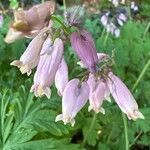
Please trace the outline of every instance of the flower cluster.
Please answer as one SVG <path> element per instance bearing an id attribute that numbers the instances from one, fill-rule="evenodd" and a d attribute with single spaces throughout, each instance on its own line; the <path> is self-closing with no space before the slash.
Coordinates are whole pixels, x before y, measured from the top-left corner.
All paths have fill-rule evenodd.
<path id="1" fill-rule="evenodd" d="M 110 10 L 106 11 L 105 11 L 100 14 L 100 21 L 102 25 L 103 25 L 106 30 L 106 31 L 110 33 L 116 37 L 119 37 L 120 35 L 120 27 L 124 25 L 124 23 L 126 23 L 129 17 L 128 16 L 130 15 L 128 11 L 128 8 L 126 7 L 119 7 L 118 8 L 119 4 L 125 4 L 125 0 L 119 1 L 121 0 L 110 0 L 116 8 L 109 11 Z M 130 9 L 131 15 L 136 15 L 134 14 L 138 13 L 139 9 L 138 5 L 133 1 L 132 1 L 130 5 Z"/>
<path id="2" fill-rule="evenodd" d="M 77 13 L 72 13 L 73 16 L 67 17 L 65 21 L 69 24 L 62 23 L 58 18 L 54 17 L 59 23 L 61 23 L 63 32 L 58 33 L 56 32 L 60 30 L 54 30 L 52 25 L 49 25 L 49 27 L 40 31 L 38 35 L 32 40 L 26 50 L 21 57 L 20 60 L 16 60 L 11 63 L 11 65 L 17 66 L 20 70 L 22 74 L 26 73 L 30 75 L 32 70 L 36 67 L 36 71 L 34 77 L 34 83 L 32 86 L 30 91 L 33 92 L 36 97 L 40 97 L 46 95 L 49 99 L 51 95 L 51 87 L 54 82 L 58 92 L 58 93 L 62 98 L 62 114 L 60 114 L 56 117 L 56 121 L 62 120 L 64 124 L 69 123 L 73 126 L 75 123 L 75 118 L 77 114 L 89 100 L 89 111 L 93 110 L 97 113 L 101 112 L 101 113 L 105 114 L 105 110 L 102 106 L 104 100 L 109 100 L 110 95 L 112 95 L 115 101 L 123 112 L 127 115 L 129 119 L 135 120 L 139 118 L 145 119 L 140 111 L 138 110 L 138 106 L 130 91 L 125 85 L 117 76 L 113 74 L 111 67 L 113 63 L 113 58 L 103 53 L 97 53 L 95 44 L 91 34 L 84 29 L 78 28 L 80 18 L 76 18 Z M 64 45 L 65 41 L 63 41 L 61 33 L 63 33 L 63 37 L 66 36 L 70 38 L 71 43 L 72 47 L 77 55 L 81 61 L 78 63 L 87 70 L 85 75 L 84 73 L 81 79 L 75 78 L 69 81 L 68 74 L 68 69 L 67 64 L 63 55 L 64 53 Z M 74 30 L 69 30 L 74 26 L 75 26 Z M 123 18 L 121 15 L 119 18 Z"/>
<path id="3" fill-rule="evenodd" d="M 116 37 L 119 37 L 120 35 L 120 31 L 119 27 L 122 26 L 123 26 L 123 25 L 127 20 L 128 19 L 127 10 L 124 8 L 120 8 L 118 9 L 114 12 L 107 11 L 102 13 L 100 16 L 100 20 L 103 26 L 105 27 L 107 32 L 109 32 Z"/>

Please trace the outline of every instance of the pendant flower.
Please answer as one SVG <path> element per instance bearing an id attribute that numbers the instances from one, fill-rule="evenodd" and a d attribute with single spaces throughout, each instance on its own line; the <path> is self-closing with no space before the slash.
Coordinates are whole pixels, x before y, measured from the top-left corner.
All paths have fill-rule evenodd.
<path id="1" fill-rule="evenodd" d="M 131 119 L 135 120 L 139 118 L 144 119 L 144 117 L 142 113 L 138 110 L 138 106 L 134 98 L 129 90 L 123 82 L 116 76 L 112 73 L 109 73 L 109 78 L 107 84 L 112 95 L 114 99 L 122 111 L 123 113 L 127 114 L 127 116 L 131 121 Z"/>
<path id="2" fill-rule="evenodd" d="M 64 58 L 63 58 L 56 73 L 55 78 L 55 85 L 58 91 L 58 95 L 62 96 L 63 94 L 63 92 L 69 80 L 68 77 L 68 67 L 66 62 Z"/>
<path id="3" fill-rule="evenodd" d="M 42 46 L 46 38 L 46 36 L 41 33 L 42 34 L 37 35 L 30 43 L 25 51 L 20 58 L 20 60 L 16 60 L 11 63 L 11 65 L 16 66 L 19 68 L 20 68 L 21 73 L 23 74 L 27 73 L 28 77 L 31 73 L 33 68 L 35 68 L 38 64 L 40 58 L 40 54 Z"/>
<path id="4" fill-rule="evenodd" d="M 50 53 L 40 56 L 40 60 L 34 77 L 34 83 L 31 88 L 31 92 L 35 92 L 34 93 L 37 98 L 38 96 L 40 97 L 44 95 L 46 95 L 49 99 L 51 95 L 51 93 L 50 86 L 52 85 L 55 78 L 55 75 L 61 62 L 64 49 L 64 47 L 63 43 L 61 39 L 57 38 L 54 42 L 54 43 L 51 50 L 50 48 L 51 53 Z"/>
<path id="5" fill-rule="evenodd" d="M 87 82 L 90 88 L 90 92 L 89 99 L 90 105 L 88 109 L 90 112 L 92 109 L 97 113 L 101 112 L 101 113 L 105 114 L 105 111 L 103 107 L 102 108 L 102 104 L 104 100 L 106 97 L 108 91 L 106 83 L 101 79 L 96 79 L 96 78 L 92 73 L 91 75 L 90 73 L 89 78 Z"/>
<path id="6" fill-rule="evenodd" d="M 76 115 L 86 103 L 88 99 L 90 90 L 88 84 L 86 82 L 80 83 L 79 79 L 72 79 L 71 82 L 70 80 L 64 90 L 62 100 L 62 114 L 61 114 L 56 117 L 56 121 L 60 121 L 61 120 L 65 123 L 63 124 L 71 123 L 72 127 L 73 125 L 74 127 L 75 121 L 74 119 Z"/>
<path id="7" fill-rule="evenodd" d="M 79 32 L 75 32 L 71 34 L 71 43 L 73 48 L 77 54 L 78 56 L 86 67 L 88 68 L 90 72 L 96 72 L 96 67 L 98 60 L 98 59 L 95 46 L 93 39 L 90 33 L 85 30 L 83 30 Z"/>

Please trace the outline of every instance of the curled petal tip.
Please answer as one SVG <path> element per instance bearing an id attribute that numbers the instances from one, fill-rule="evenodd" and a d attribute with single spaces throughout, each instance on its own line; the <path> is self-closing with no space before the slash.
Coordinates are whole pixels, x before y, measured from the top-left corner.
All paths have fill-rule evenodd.
<path id="1" fill-rule="evenodd" d="M 141 119 L 145 119 L 144 115 L 139 111 L 135 111 L 134 113 L 136 117 Z"/>
<path id="2" fill-rule="evenodd" d="M 22 62 L 18 60 L 15 60 L 9 64 L 12 66 L 15 66 L 20 67 L 22 64 Z"/>
<path id="3" fill-rule="evenodd" d="M 105 110 L 102 106 L 100 109 L 100 111 L 104 116 L 105 114 Z"/>
<path id="4" fill-rule="evenodd" d="M 55 121 L 56 122 L 63 120 L 63 116 L 64 115 L 60 114 L 56 116 Z"/>
<path id="5" fill-rule="evenodd" d="M 51 89 L 48 87 L 46 87 L 43 92 L 44 92 L 44 93 L 47 97 L 49 100 L 51 96 Z"/>
<path id="6" fill-rule="evenodd" d="M 93 109 L 91 105 L 88 107 L 88 112 L 89 112 Z"/>
<path id="7" fill-rule="evenodd" d="M 111 103 L 111 98 L 109 97 L 107 97 L 106 100 L 107 101 L 110 103 Z"/>

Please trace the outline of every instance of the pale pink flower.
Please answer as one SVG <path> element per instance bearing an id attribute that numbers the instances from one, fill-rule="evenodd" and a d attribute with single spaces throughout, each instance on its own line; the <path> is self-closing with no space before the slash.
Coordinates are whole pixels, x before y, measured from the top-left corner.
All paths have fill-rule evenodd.
<path id="1" fill-rule="evenodd" d="M 60 121 L 61 120 L 65 123 L 63 124 L 71 123 L 72 127 L 73 125 L 74 127 L 75 121 L 74 119 L 77 114 L 86 103 L 88 99 L 90 90 L 88 84 L 86 82 L 80 83 L 79 79 L 74 79 L 70 81 L 69 81 L 67 85 L 64 90 L 62 100 L 62 114 L 61 114 L 56 117 L 56 121 Z"/>
<path id="2" fill-rule="evenodd" d="M 109 58 L 109 55 L 108 55 L 104 53 L 97 53 L 98 59 L 98 63 L 105 61 Z M 84 62 L 81 61 L 77 62 L 78 66 L 79 64 L 81 68 L 88 68 L 82 63 Z"/>
<path id="3" fill-rule="evenodd" d="M 44 55 L 40 56 L 40 60 L 34 77 L 34 84 L 31 88 L 31 92 L 35 91 L 34 92 L 35 96 L 39 96 L 40 97 L 44 95 L 46 95 L 49 99 L 51 95 L 51 93 L 50 86 L 52 85 L 55 78 L 56 70 L 57 72 L 60 62 L 61 62 L 64 49 L 64 47 L 63 43 L 61 39 L 57 38 L 54 42 L 53 48 L 49 51 L 53 51 L 50 53 L 48 53 Z"/>
<path id="4" fill-rule="evenodd" d="M 36 67 L 39 61 L 40 56 L 40 52 L 43 44 L 45 40 L 45 35 L 41 34 L 40 34 L 36 36 L 30 43 L 25 51 L 20 58 L 20 60 L 16 60 L 11 63 L 11 65 L 16 66 L 19 68 L 20 68 L 20 70 L 22 74 L 27 73 L 27 75 L 30 75 L 32 71 L 32 69 Z"/>
<path id="5" fill-rule="evenodd" d="M 18 31 L 15 29 L 10 27 L 4 40 L 5 40 L 5 42 L 9 44 L 14 42 L 15 41 L 19 39 L 23 39 L 24 38 L 24 34 L 22 32 Z"/>
<path id="6" fill-rule="evenodd" d="M 86 67 L 89 68 L 90 72 L 96 72 L 96 67 L 98 60 L 98 59 L 95 46 L 94 41 L 90 33 L 85 30 L 83 30 L 79 32 L 73 32 L 71 35 L 71 43 L 73 48 L 77 54 L 78 56 Z"/>
<path id="7" fill-rule="evenodd" d="M 61 97 L 63 94 L 63 92 L 67 84 L 69 79 L 68 78 L 68 69 L 67 64 L 64 58 L 63 58 L 56 73 L 55 78 L 55 85 L 58 91 L 58 93 Z"/>
<path id="8" fill-rule="evenodd" d="M 139 118 L 144 119 L 144 117 L 142 113 L 138 110 L 138 106 L 137 103 L 129 90 L 123 82 L 116 76 L 112 73 L 109 73 L 109 78 L 107 83 L 110 91 L 114 99 L 122 111 L 123 112 L 126 114 L 127 114 L 128 118 L 131 119 L 135 120 Z"/>
<path id="9" fill-rule="evenodd" d="M 90 112 L 92 109 L 97 113 L 101 112 L 101 113 L 105 114 L 105 111 L 103 107 L 102 106 L 103 101 L 107 98 L 109 97 L 109 91 L 106 84 L 102 79 L 98 78 L 96 78 L 92 73 L 91 75 L 90 73 L 89 78 L 87 82 L 90 88 L 90 94 L 89 99 L 90 105 L 88 109 Z"/>

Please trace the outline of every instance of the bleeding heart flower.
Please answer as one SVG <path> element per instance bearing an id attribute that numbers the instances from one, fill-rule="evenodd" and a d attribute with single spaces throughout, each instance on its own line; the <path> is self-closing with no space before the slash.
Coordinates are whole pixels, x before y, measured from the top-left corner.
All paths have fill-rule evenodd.
<path id="1" fill-rule="evenodd" d="M 31 92 L 35 91 L 34 92 L 35 96 L 39 96 L 40 97 L 44 95 L 46 95 L 49 99 L 51 95 L 51 93 L 50 86 L 52 85 L 55 78 L 55 75 L 61 62 L 64 49 L 64 47 L 63 43 L 61 39 L 57 38 L 54 42 L 54 44 L 52 48 L 51 53 L 48 53 L 44 55 L 40 56 L 40 60 L 34 77 L 34 83 L 32 87 L 31 88 Z"/>
<path id="2" fill-rule="evenodd" d="M 96 67 L 98 60 L 98 59 L 95 46 L 93 39 L 90 33 L 85 30 L 83 30 L 79 32 L 75 32 L 71 34 L 71 43 L 73 48 L 77 54 L 78 56 L 86 67 L 89 68 L 90 72 L 96 72 Z"/>
<path id="3" fill-rule="evenodd" d="M 144 117 L 142 113 L 138 110 L 138 106 L 134 98 L 129 90 L 123 82 L 116 76 L 112 73 L 109 73 L 109 78 L 107 84 L 112 95 L 114 99 L 122 111 L 126 114 L 127 114 L 128 118 L 131 119 L 135 120 L 139 118 L 144 119 Z"/>
<path id="4" fill-rule="evenodd" d="M 67 64 L 64 58 L 63 58 L 56 73 L 55 78 L 55 85 L 58 91 L 58 93 L 61 97 L 63 94 L 63 92 L 67 84 L 69 79 L 68 78 L 68 69 Z"/>
<path id="5" fill-rule="evenodd" d="M 30 43 L 25 51 L 20 58 L 20 60 L 16 60 L 11 63 L 11 65 L 16 66 L 19 68 L 20 68 L 20 70 L 22 74 L 27 73 L 28 77 L 31 73 L 33 68 L 35 68 L 38 64 L 40 58 L 40 54 L 42 46 L 46 38 L 46 37 L 47 36 L 42 33 L 41 33 L 37 35 Z"/>
<path id="6" fill-rule="evenodd" d="M 80 83 L 79 79 L 74 79 L 70 81 L 69 81 L 67 85 L 64 90 L 62 100 L 62 114 L 61 114 L 56 117 L 56 121 L 60 121 L 61 120 L 65 123 L 63 124 L 70 123 L 71 123 L 72 127 L 73 125 L 74 127 L 75 121 L 74 119 L 76 115 L 86 103 L 89 97 L 89 94 L 90 90 L 88 84 L 86 82 Z"/>
<path id="7" fill-rule="evenodd" d="M 106 84 L 102 79 L 98 78 L 96 78 L 92 73 L 91 75 L 90 73 L 89 78 L 87 82 L 90 88 L 90 92 L 89 99 L 90 105 L 88 109 L 89 109 L 90 112 L 92 109 L 97 113 L 101 112 L 101 113 L 105 114 L 105 111 L 103 107 L 102 106 L 103 101 L 107 98 L 109 97 L 109 91 Z"/>

